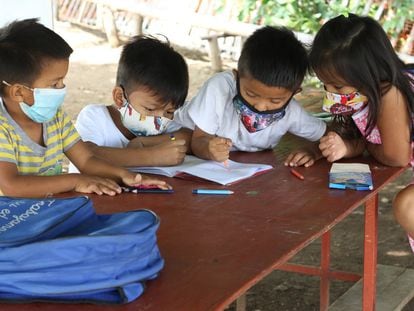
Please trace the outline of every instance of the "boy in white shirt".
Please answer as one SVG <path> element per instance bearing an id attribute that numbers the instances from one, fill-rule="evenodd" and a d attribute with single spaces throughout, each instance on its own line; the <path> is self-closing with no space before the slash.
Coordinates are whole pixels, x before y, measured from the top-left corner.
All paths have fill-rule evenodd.
<path id="1" fill-rule="evenodd" d="M 257 30 L 247 39 L 243 47 L 238 64 L 238 70 L 228 71 L 216 74 L 203 85 L 199 92 L 188 104 L 176 111 L 175 120 L 182 125 L 193 130 L 191 147 L 194 154 L 202 158 L 223 162 L 229 158 L 229 152 L 235 150 L 253 152 L 261 150 L 274 148 L 278 143 L 284 134 L 288 132 L 315 142 L 323 136 L 326 130 L 326 126 L 324 122 L 308 114 L 293 97 L 300 89 L 301 84 L 308 69 L 307 53 L 305 49 L 290 30 L 283 28 L 276 28 L 268 26 Z M 300 151 L 290 154 L 287 159 L 285 165 L 296 166 L 301 165 L 310 166 L 321 156 L 316 145 L 314 150 Z"/>
<path id="2" fill-rule="evenodd" d="M 137 36 L 125 45 L 121 54 L 117 74 L 116 85 L 112 92 L 114 105 L 110 106 L 102 105 L 89 105 L 82 109 L 77 118 L 76 127 L 83 140 L 92 147 L 96 156 L 104 159 L 108 159 L 122 166 L 163 166 L 176 165 L 182 162 L 189 147 L 191 136 L 191 131 L 185 128 L 181 129 L 179 125 L 173 121 L 174 111 L 182 105 L 187 95 L 189 81 L 187 65 L 183 57 L 168 44 L 150 36 Z M 71 164 L 69 171 L 77 171 Z"/>

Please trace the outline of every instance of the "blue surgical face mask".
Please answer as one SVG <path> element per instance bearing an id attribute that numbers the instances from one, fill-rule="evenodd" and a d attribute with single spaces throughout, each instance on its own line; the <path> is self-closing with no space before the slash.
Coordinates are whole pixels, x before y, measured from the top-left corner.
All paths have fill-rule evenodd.
<path id="1" fill-rule="evenodd" d="M 58 110 L 62 105 L 66 94 L 66 87 L 60 89 L 38 88 L 33 89 L 26 86 L 24 87 L 32 91 L 34 98 L 34 104 L 30 106 L 24 102 L 19 103 L 22 110 L 26 115 L 28 117 L 35 122 L 42 123 L 51 120 L 56 114 Z M 5 81 L 1 81 L 6 85 L 11 86 L 10 84 Z"/>
<path id="2" fill-rule="evenodd" d="M 20 102 L 20 106 L 23 112 L 33 121 L 38 123 L 42 123 L 51 120 L 56 114 L 58 110 L 62 105 L 66 94 L 66 87 L 59 89 L 37 88 L 32 89 L 34 96 L 34 104 L 30 106 L 24 102 Z"/>
<path id="3" fill-rule="evenodd" d="M 58 110 L 62 105 L 65 98 L 66 92 L 66 87 L 59 89 L 54 89 L 32 88 L 22 85 L 27 89 L 33 92 L 34 101 L 33 105 L 29 105 L 24 102 L 20 102 L 20 107 L 26 116 L 35 122 L 42 123 L 51 120 L 56 114 Z M 5 81 L 1 81 L 6 85 L 11 86 L 10 84 Z"/>

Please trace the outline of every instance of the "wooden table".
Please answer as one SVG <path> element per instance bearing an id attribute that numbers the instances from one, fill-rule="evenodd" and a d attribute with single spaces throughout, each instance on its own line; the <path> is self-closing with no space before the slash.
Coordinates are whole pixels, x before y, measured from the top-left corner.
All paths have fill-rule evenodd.
<path id="1" fill-rule="evenodd" d="M 392 168 L 381 165 L 366 156 L 351 161 L 369 163 L 373 173 L 374 191 L 328 190 L 328 174 L 331 164 L 322 159 L 310 168 L 297 168 L 305 177 L 304 181 L 295 178 L 282 163 L 287 153 L 285 149 L 274 153 L 270 151 L 254 153 L 234 153 L 232 159 L 243 162 L 270 163 L 276 168 L 272 171 L 226 188 L 234 190 L 236 194 L 228 196 L 191 195 L 191 189 L 200 187 L 221 188 L 211 183 L 169 179 L 175 190 L 175 194 L 123 194 L 115 197 L 91 196 L 99 213 L 108 213 L 143 208 L 152 209 L 161 217 L 161 224 L 158 236 L 160 249 L 165 259 L 165 267 L 157 279 L 147 283 L 148 287 L 142 297 L 128 305 L 103 307 L 95 305 L 29 304 L 17 305 L 1 305 L 1 311 L 43 310 L 154 310 L 158 311 L 173 310 L 222 310 L 275 269 L 280 269 L 321 276 L 321 309 L 326 310 L 329 304 L 329 281 L 334 278 L 355 281 L 361 277 L 357 274 L 331 271 L 329 267 L 330 230 L 361 205 L 365 203 L 365 219 L 364 246 L 364 278 L 363 301 L 364 310 L 375 310 L 375 288 L 376 280 L 378 193 L 383 187 L 402 173 L 405 168 Z M 288 264 L 288 260 L 310 243 L 322 236 L 321 267 L 306 267 Z"/>

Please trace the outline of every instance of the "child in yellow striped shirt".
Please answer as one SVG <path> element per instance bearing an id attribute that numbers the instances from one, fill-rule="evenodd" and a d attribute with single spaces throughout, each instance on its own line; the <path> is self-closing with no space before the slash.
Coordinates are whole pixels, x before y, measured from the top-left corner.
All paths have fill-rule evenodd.
<path id="1" fill-rule="evenodd" d="M 63 81 L 68 71 L 69 57 L 73 50 L 59 35 L 39 23 L 34 19 L 13 22 L 0 30 L 0 189 L 4 195 L 24 197 L 33 197 L 69 191 L 114 195 L 121 192 L 120 183 L 132 186 L 143 185 L 156 185 L 165 189 L 169 187 L 165 182 L 133 173 L 95 158 L 85 143 L 83 143 L 67 115 L 61 109 L 66 91 Z M 64 154 L 80 169 L 81 174 L 61 174 Z"/>

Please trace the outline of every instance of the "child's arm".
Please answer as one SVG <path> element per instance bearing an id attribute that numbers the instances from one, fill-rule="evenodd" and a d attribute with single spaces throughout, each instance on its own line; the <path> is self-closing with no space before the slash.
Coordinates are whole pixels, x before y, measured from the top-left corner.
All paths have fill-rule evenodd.
<path id="1" fill-rule="evenodd" d="M 47 195 L 71 191 L 75 191 L 83 193 L 91 193 L 113 195 L 121 192 L 121 188 L 114 180 L 133 186 L 141 184 L 150 185 L 156 185 L 163 189 L 167 189 L 170 187 L 163 181 L 132 173 L 121 168 L 116 167 L 93 157 L 92 154 L 83 142 L 79 140 L 67 153 L 68 156 L 82 171 L 97 176 L 92 176 L 81 174 L 64 174 L 53 176 L 42 176 L 20 175 L 15 164 L 10 162 L 0 161 L 0 189 L 4 195 L 19 197 L 42 197 Z M 83 159 L 79 160 L 78 157 Z"/>
<path id="2" fill-rule="evenodd" d="M 18 197 L 43 197 L 48 195 L 70 191 L 76 191 L 86 193 L 92 193 L 114 195 L 121 191 L 120 187 L 112 180 L 96 177 L 78 174 L 68 174 L 52 176 L 43 176 L 19 175 L 16 165 L 13 163 L 1 161 L 0 164 L 0 188 L 3 195 Z"/>
<path id="3" fill-rule="evenodd" d="M 185 140 L 177 140 L 173 141 L 168 141 L 159 145 L 147 147 L 139 147 L 136 140 L 135 145 L 124 148 L 116 148 L 112 147 L 98 146 L 93 143 L 89 142 L 86 143 L 92 150 L 95 156 L 101 159 L 111 159 L 112 162 L 124 167 L 133 166 L 164 166 L 180 164 L 184 159 L 186 153 Z"/>
<path id="4" fill-rule="evenodd" d="M 171 141 L 171 138 L 174 137 L 175 141 L 183 140 L 185 143 L 185 152 L 188 153 L 190 152 L 190 147 L 192 134 L 192 130 L 186 128 L 182 128 L 175 132 L 171 133 L 167 133 L 159 135 L 149 136 L 143 136 L 132 139 L 128 145 L 128 147 L 148 147 L 157 145 L 165 143 Z"/>
<path id="5" fill-rule="evenodd" d="M 206 159 L 222 162 L 226 161 L 229 157 L 230 149 L 232 145 L 232 141 L 227 138 L 219 137 L 212 135 L 206 133 L 197 127 L 196 127 L 193 133 L 191 144 L 191 148 L 194 154 L 195 155 L 201 158 Z"/>
<path id="6" fill-rule="evenodd" d="M 94 156 L 93 153 L 87 145 L 83 141 L 79 141 L 66 152 L 67 158 L 74 163 L 81 173 L 108 178 L 112 179 L 119 183 L 123 183 L 130 186 L 136 186 L 141 184 L 148 185 L 156 185 L 163 189 L 167 189 L 171 187 L 165 182 L 155 178 L 147 177 L 137 173 L 133 173 L 121 167 L 113 165 Z M 109 160 L 113 163 L 113 159 Z"/>
<path id="7" fill-rule="evenodd" d="M 401 93 L 396 87 L 392 87 L 383 97 L 381 101 L 381 108 L 378 117 L 377 124 L 381 137 L 382 145 L 367 143 L 367 149 L 372 156 L 378 161 L 386 165 L 402 167 L 407 165 L 411 158 L 411 140 L 410 129 L 411 119 L 408 112 L 406 100 Z"/>

